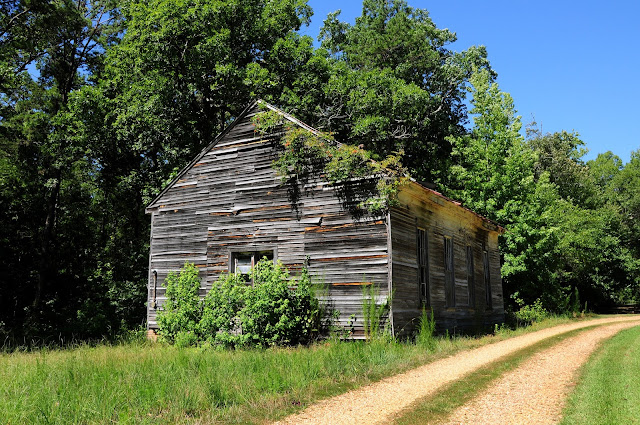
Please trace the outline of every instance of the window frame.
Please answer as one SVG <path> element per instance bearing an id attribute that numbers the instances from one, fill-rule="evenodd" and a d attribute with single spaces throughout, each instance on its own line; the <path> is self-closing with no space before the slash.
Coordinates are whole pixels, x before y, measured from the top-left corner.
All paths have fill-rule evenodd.
<path id="1" fill-rule="evenodd" d="M 491 283 L 490 262 L 489 253 L 487 249 L 483 249 L 483 270 L 484 274 L 485 296 L 485 301 L 486 309 L 490 310 L 493 308 L 492 297 Z"/>
<path id="2" fill-rule="evenodd" d="M 422 305 L 427 307 L 431 307 L 430 292 L 430 280 L 429 257 L 429 239 L 427 231 L 428 230 L 418 227 L 416 229 L 416 255 L 417 271 L 418 293 L 419 298 Z"/>
<path id="3" fill-rule="evenodd" d="M 452 236 L 443 235 L 444 273 L 445 280 L 444 284 L 445 294 L 445 302 L 448 309 L 456 306 L 455 287 L 455 258 L 454 241 Z"/>
<path id="4" fill-rule="evenodd" d="M 468 298 L 468 303 L 469 307 L 475 308 L 475 268 L 474 251 L 472 245 L 467 245 L 466 248 L 467 274 Z"/>
<path id="5" fill-rule="evenodd" d="M 228 256 L 228 269 L 229 273 L 236 273 L 236 263 L 237 257 L 241 254 L 251 254 L 251 269 L 253 269 L 258 261 L 264 256 L 263 253 L 271 253 L 273 263 L 276 263 L 278 256 L 277 247 L 267 246 L 261 246 L 259 247 L 241 247 L 229 249 Z M 250 273 L 241 273 L 241 275 L 250 276 Z M 253 284 L 252 280 L 248 277 L 247 282 Z"/>

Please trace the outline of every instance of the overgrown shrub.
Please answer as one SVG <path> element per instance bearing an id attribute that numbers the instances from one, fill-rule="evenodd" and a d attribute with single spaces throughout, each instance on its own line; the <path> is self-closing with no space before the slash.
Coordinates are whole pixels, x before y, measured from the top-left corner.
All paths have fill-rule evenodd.
<path id="1" fill-rule="evenodd" d="M 198 297 L 199 282 L 197 269 L 192 264 L 186 264 L 179 274 L 171 273 L 167 279 L 167 300 L 162 311 L 157 315 L 160 334 L 168 341 L 180 346 L 188 346 L 204 342 L 221 346 L 261 346 L 306 344 L 318 334 L 324 312 L 316 296 L 306 269 L 297 281 L 292 281 L 287 270 L 282 264 L 263 259 L 258 262 L 251 273 L 251 286 L 238 274 L 221 275 L 203 300 Z"/>
<path id="2" fill-rule="evenodd" d="M 257 263 L 252 272 L 253 287 L 246 291 L 243 308 L 240 312 L 240 319 L 242 326 L 242 333 L 249 345 L 292 345 L 306 343 L 318 332 L 322 313 L 317 299 L 312 288 L 308 273 L 304 270 L 296 285 L 296 289 L 290 288 L 289 273 L 280 262 L 274 263 L 270 261 L 262 260 Z"/>
<path id="3" fill-rule="evenodd" d="M 194 331 L 190 330 L 186 331 L 182 330 L 175 333 L 174 344 L 178 347 L 182 348 L 189 347 L 195 345 L 198 341 L 198 336 Z"/>
<path id="4" fill-rule="evenodd" d="M 532 305 L 526 305 L 523 300 L 519 298 L 519 293 L 515 292 L 512 297 L 518 306 L 521 308 L 513 313 L 517 321 L 517 326 L 529 325 L 535 322 L 541 321 L 549 316 L 549 312 L 544 308 L 541 299 L 536 299 Z"/>
<path id="5" fill-rule="evenodd" d="M 159 311 L 157 319 L 160 335 L 170 342 L 174 342 L 177 334 L 180 332 L 191 332 L 195 333 L 202 316 L 202 310 L 199 295 L 200 280 L 198 276 L 198 269 L 192 264 L 186 263 L 178 274 L 173 272 L 169 274 L 165 281 L 166 285 L 166 302 L 164 303 L 163 310 Z"/>
<path id="6" fill-rule="evenodd" d="M 239 274 L 222 274 L 209 291 L 202 302 L 202 315 L 197 328 L 199 339 L 208 341 L 210 343 L 225 346 L 243 345 L 242 336 L 239 332 L 239 327 L 238 314 L 242 307 L 247 287 L 245 282 Z"/>

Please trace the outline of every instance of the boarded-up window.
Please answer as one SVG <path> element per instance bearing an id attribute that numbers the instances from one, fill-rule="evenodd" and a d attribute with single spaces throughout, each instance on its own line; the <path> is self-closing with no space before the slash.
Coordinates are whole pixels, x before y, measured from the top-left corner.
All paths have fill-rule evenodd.
<path id="1" fill-rule="evenodd" d="M 492 308 L 492 300 L 491 287 L 490 270 L 489 255 L 486 249 L 483 253 L 484 282 L 485 288 L 485 299 L 486 307 L 490 309 Z"/>
<path id="2" fill-rule="evenodd" d="M 454 265 L 454 258 L 453 241 L 451 237 L 445 236 L 444 239 L 444 258 L 445 280 L 445 295 L 447 307 L 455 307 L 455 288 Z"/>
<path id="3" fill-rule="evenodd" d="M 472 246 L 466 246 L 467 271 L 467 281 L 468 287 L 469 307 L 475 307 L 475 278 L 474 255 Z"/>
<path id="4" fill-rule="evenodd" d="M 430 306 L 429 283 L 428 249 L 428 239 L 427 232 L 422 229 L 418 229 L 416 234 L 417 250 L 418 280 L 419 291 L 421 302 L 425 305 Z"/>

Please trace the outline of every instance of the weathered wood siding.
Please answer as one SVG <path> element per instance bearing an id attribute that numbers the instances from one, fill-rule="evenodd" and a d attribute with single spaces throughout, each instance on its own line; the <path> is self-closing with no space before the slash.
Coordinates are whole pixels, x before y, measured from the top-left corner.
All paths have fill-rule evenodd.
<path id="1" fill-rule="evenodd" d="M 387 223 L 385 218 L 372 218 L 356 221 L 343 207 L 334 190 L 323 182 L 310 182 L 294 208 L 287 191 L 271 165 L 275 157 L 275 142 L 256 133 L 250 117 L 259 111 L 255 108 L 236 122 L 220 140 L 198 160 L 147 209 L 152 215 L 149 286 L 148 328 L 156 329 L 156 312 L 165 300 L 164 281 L 170 271 L 178 271 L 185 261 L 193 262 L 199 268 L 202 281 L 201 296 L 205 295 L 220 274 L 229 270 L 230 253 L 234 251 L 253 251 L 274 250 L 277 258 L 294 273 L 298 272 L 307 259 L 311 275 L 328 285 L 332 307 L 341 312 L 339 322 L 346 326 L 352 314 L 356 316 L 354 326 L 357 334 L 362 333 L 362 283 L 379 285 L 381 298 L 388 296 L 388 280 Z M 157 308 L 153 308 L 154 270 L 157 274 Z"/>
<path id="2" fill-rule="evenodd" d="M 498 228 L 475 214 L 413 182 L 407 185 L 399 194 L 399 205 L 391 209 L 390 216 L 391 225 L 393 298 L 392 311 L 396 335 L 408 334 L 414 331 L 423 306 L 418 283 L 418 270 L 416 232 L 419 227 L 427 232 L 428 242 L 429 280 L 429 305 L 433 308 L 437 326 L 440 331 L 447 328 L 450 332 L 479 330 L 504 321 L 504 313 L 500 272 L 500 257 L 498 249 Z M 455 287 L 454 305 L 448 305 L 445 293 L 445 237 L 451 238 L 453 245 L 453 271 Z M 489 257 L 489 269 L 492 305 L 490 309 L 486 304 L 483 262 L 483 253 L 486 249 Z M 467 249 L 470 245 L 473 255 L 474 275 L 470 280 L 467 264 Z M 470 296 L 468 282 L 475 283 Z"/>

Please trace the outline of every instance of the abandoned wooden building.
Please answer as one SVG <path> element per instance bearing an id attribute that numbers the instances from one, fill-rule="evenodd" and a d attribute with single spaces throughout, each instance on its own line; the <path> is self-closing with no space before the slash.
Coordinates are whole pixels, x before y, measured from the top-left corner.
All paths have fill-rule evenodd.
<path id="1" fill-rule="evenodd" d="M 157 329 L 156 312 L 162 308 L 165 293 L 164 282 L 169 272 L 179 270 L 187 260 L 200 269 L 201 297 L 214 285 L 218 276 L 225 272 L 246 272 L 257 259 L 266 256 L 280 261 L 295 274 L 306 264 L 312 277 L 328 285 L 328 301 L 339 313 L 339 324 L 353 327 L 356 339 L 363 334 L 362 302 L 364 285 L 375 285 L 381 302 L 391 299 L 388 324 L 394 335 L 406 335 L 414 330 L 423 307 L 433 310 L 438 328 L 452 332 L 485 328 L 504 321 L 504 312 L 498 237 L 504 230 L 498 225 L 424 185 L 411 181 L 401 187 L 395 204 L 380 216 L 353 217 L 330 184 L 319 180 L 308 183 L 293 206 L 290 194 L 272 165 L 277 152 L 275 145 L 278 136 L 269 137 L 256 131 L 251 118 L 265 108 L 278 113 L 288 122 L 315 133 L 312 128 L 265 102 L 257 101 L 252 104 L 222 133 L 189 164 L 178 175 L 146 209 L 151 216 L 151 231 L 148 298 L 148 327 L 150 331 Z"/>

